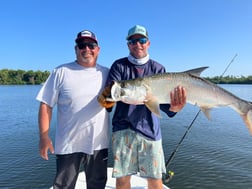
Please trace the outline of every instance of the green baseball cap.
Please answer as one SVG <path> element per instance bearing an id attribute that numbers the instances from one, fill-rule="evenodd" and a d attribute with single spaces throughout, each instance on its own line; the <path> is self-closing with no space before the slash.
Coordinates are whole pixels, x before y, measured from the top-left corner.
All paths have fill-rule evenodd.
<path id="1" fill-rule="evenodd" d="M 139 25 L 135 25 L 135 26 L 130 29 L 129 28 L 128 34 L 126 38 L 126 40 L 129 40 L 130 37 L 136 34 L 142 35 L 147 38 L 148 38 L 148 33 L 146 29 L 145 28 L 145 27 Z"/>

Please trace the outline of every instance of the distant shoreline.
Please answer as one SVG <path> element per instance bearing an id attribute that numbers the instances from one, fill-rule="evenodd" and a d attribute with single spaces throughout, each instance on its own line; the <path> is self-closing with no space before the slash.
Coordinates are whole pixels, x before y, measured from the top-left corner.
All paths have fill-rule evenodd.
<path id="1" fill-rule="evenodd" d="M 43 85 L 46 80 L 50 74 L 50 72 L 48 71 L 43 71 L 37 70 L 39 71 L 27 70 L 29 71 L 21 70 L 4 69 L 0 70 L 0 85 Z M 216 84 L 252 84 L 252 75 L 247 77 L 243 76 L 236 77 L 234 76 L 228 76 L 222 77 L 218 76 L 212 77 L 201 77 Z"/>

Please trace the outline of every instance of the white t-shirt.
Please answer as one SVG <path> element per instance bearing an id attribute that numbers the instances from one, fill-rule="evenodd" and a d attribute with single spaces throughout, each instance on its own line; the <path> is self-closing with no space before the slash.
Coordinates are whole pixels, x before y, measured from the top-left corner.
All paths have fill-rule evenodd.
<path id="1" fill-rule="evenodd" d="M 54 107 L 57 103 L 57 120 L 55 144 L 55 154 L 67 154 L 77 152 L 83 152 L 89 154 L 93 154 L 93 151 L 108 148 L 109 142 L 109 121 L 108 114 L 105 108 L 102 108 L 97 101 L 97 97 L 103 88 L 105 84 L 109 70 L 109 69 L 100 65 L 96 65 L 96 67 L 86 68 L 80 65 L 76 62 L 72 62 L 60 66 L 53 70 L 49 77 L 37 95 L 36 99 L 47 104 L 51 107 Z"/>

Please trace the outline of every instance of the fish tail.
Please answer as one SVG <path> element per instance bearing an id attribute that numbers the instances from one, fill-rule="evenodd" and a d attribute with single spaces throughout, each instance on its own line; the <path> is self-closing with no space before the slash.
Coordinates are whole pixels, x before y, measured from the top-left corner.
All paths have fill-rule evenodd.
<path id="1" fill-rule="evenodd" d="M 252 135 L 252 108 L 250 109 L 249 110 L 246 114 L 242 115 L 241 115 L 243 119 L 246 124 L 246 125 L 249 130 L 251 135 Z"/>

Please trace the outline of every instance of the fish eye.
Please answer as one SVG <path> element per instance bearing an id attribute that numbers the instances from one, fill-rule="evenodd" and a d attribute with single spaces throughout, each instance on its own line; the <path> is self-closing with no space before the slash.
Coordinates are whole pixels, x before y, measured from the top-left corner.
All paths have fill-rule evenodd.
<path id="1" fill-rule="evenodd" d="M 121 82 L 120 85 L 121 88 L 125 88 L 125 82 Z"/>

